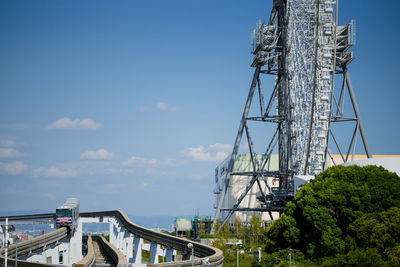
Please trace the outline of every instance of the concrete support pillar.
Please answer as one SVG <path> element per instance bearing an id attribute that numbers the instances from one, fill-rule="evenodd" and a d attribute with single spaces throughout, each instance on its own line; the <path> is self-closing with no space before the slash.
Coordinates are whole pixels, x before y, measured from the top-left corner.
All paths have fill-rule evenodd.
<path id="1" fill-rule="evenodd" d="M 173 261 L 174 249 L 170 247 L 169 246 L 166 250 L 166 251 L 165 255 L 166 259 L 167 262 L 171 262 Z"/>
<path id="2" fill-rule="evenodd" d="M 134 240 L 135 252 L 134 263 L 138 264 L 142 263 L 142 249 L 143 241 L 140 237 L 136 237 L 135 235 Z"/>
<path id="3" fill-rule="evenodd" d="M 113 218 L 109 218 L 109 241 L 112 245 L 116 246 L 117 240 L 117 236 L 118 232 L 116 228 L 115 221 Z"/>
<path id="4" fill-rule="evenodd" d="M 158 259 L 159 253 L 158 255 L 159 245 L 156 243 L 152 242 L 150 247 L 151 259 L 151 263 L 154 264 L 158 263 Z"/>
<path id="5" fill-rule="evenodd" d="M 119 249 L 121 249 L 122 245 L 123 241 L 122 243 L 124 233 L 122 232 L 125 231 L 121 228 L 123 228 L 121 224 L 116 218 L 110 217 L 109 219 L 108 217 L 109 227 L 110 239 L 110 243 L 114 246 Z"/>
<path id="6" fill-rule="evenodd" d="M 124 237 L 125 233 L 124 228 L 119 225 L 118 224 L 117 230 L 118 228 L 117 241 L 117 245 L 116 247 L 125 255 L 126 253 L 124 241 Z"/>
<path id="7" fill-rule="evenodd" d="M 70 254 L 69 258 L 70 264 L 77 262 L 83 258 L 82 253 L 82 222 L 81 224 L 79 217 L 78 219 L 77 226 L 73 234 L 70 239 L 69 254 Z"/>
<path id="8" fill-rule="evenodd" d="M 125 232 L 124 242 L 125 246 L 125 255 L 128 262 L 133 258 L 133 235 L 131 233 L 127 232 Z"/>
<path id="9" fill-rule="evenodd" d="M 130 232 L 126 230 L 122 223 L 116 218 L 110 217 L 106 219 L 109 224 L 110 242 L 110 243 L 122 252 L 125 256 L 128 262 L 132 262 L 134 257 L 133 256 L 133 236 Z M 141 253 L 140 255 L 140 262 L 141 260 Z"/>

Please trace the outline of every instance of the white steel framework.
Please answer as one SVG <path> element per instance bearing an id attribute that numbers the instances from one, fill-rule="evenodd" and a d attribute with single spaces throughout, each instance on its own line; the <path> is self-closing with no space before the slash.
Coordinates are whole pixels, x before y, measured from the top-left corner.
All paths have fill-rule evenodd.
<path id="1" fill-rule="evenodd" d="M 217 193 L 219 195 L 215 219 L 223 219 L 222 226 L 235 211 L 244 210 L 238 206 L 254 184 L 258 185 L 261 191 L 260 206 L 244 209 L 258 211 L 283 211 L 286 202 L 294 197 L 293 175 L 316 175 L 325 170 L 327 159 L 332 152 L 328 149 L 329 139 L 333 140 L 336 146 L 335 150 L 342 155 L 343 161 L 348 161 L 350 153 L 354 152 L 358 133 L 360 133 L 367 157 L 371 156 L 357 104 L 346 66 L 354 59 L 352 53 L 347 50 L 355 43 L 354 22 L 343 26 L 337 26 L 338 2 L 329 0 L 273 0 L 273 7 L 268 23 L 259 23 L 253 34 L 253 52 L 255 56 L 252 65 L 255 70 L 249 93 L 232 153 L 225 174 L 224 185 Z M 276 123 L 276 131 L 263 154 L 257 156 L 249 128 L 249 121 Z M 226 192 L 232 175 L 242 175 L 252 177 L 233 207 L 223 207 Z M 355 121 L 355 127 L 346 153 L 343 153 L 338 141 L 333 132 L 332 122 Z M 253 170 L 245 173 L 233 173 L 234 164 L 244 132 L 246 137 Z M 268 102 L 265 105 L 260 76 L 265 74 L 275 76 L 275 85 Z M 279 171 L 267 171 L 265 167 L 277 143 L 279 156 Z M 256 90 L 258 93 L 260 115 L 256 116 L 248 116 Z M 350 117 L 344 114 L 345 96 L 346 88 L 350 97 L 354 115 Z M 343 83 L 338 95 L 334 93 L 335 74 L 343 74 Z M 273 189 L 269 187 L 267 182 L 270 177 L 279 178 L 279 185 Z M 260 182 L 266 183 L 269 192 L 263 192 Z"/>

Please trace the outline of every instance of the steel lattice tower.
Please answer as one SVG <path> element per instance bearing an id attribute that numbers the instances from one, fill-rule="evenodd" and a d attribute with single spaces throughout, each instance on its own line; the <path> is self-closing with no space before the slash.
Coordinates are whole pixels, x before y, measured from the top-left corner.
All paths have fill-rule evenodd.
<path id="1" fill-rule="evenodd" d="M 268 23 L 259 23 L 253 33 L 254 37 L 253 48 L 254 59 L 251 66 L 255 68 L 253 78 L 231 157 L 225 173 L 224 183 L 219 193 L 219 199 L 216 211 L 215 219 L 223 218 L 224 225 L 234 211 L 282 211 L 287 201 L 294 197 L 293 175 L 317 175 L 326 168 L 328 157 L 334 160 L 328 147 L 330 141 L 335 145 L 335 149 L 341 156 L 344 162 L 351 160 L 350 155 L 354 154 L 358 134 L 360 134 L 366 155 L 371 157 L 364 129 L 347 68 L 348 64 L 354 60 L 353 53 L 347 50 L 355 44 L 354 22 L 341 26 L 337 26 L 338 2 L 326 0 L 274 0 L 271 14 Z M 250 133 L 249 122 L 276 124 L 276 130 L 263 154 L 257 154 Z M 231 208 L 223 208 L 226 192 L 230 182 L 230 178 L 235 175 L 247 176 L 251 178 L 243 192 Z M 246 137 L 253 171 L 245 172 L 232 172 L 244 132 Z M 352 122 L 355 126 L 346 151 L 343 153 L 339 140 L 334 136 L 333 122 Z M 238 208 L 241 202 L 255 183 L 262 193 L 258 198 L 260 205 L 256 208 Z M 275 84 L 268 102 L 264 102 L 261 80 L 261 75 L 275 75 Z M 279 171 L 267 171 L 265 167 L 276 145 L 278 145 L 279 163 Z M 348 116 L 344 111 L 346 91 L 348 93 L 352 107 L 352 115 Z M 253 102 L 259 106 L 259 116 L 249 116 L 249 112 Z M 334 89 L 335 79 L 338 74 L 342 76 L 342 85 L 339 91 Z M 268 179 L 272 177 L 279 180 L 279 184 L 276 188 L 268 186 Z M 270 192 L 263 192 L 261 185 L 263 181 Z M 258 90 L 258 102 L 252 99 Z"/>

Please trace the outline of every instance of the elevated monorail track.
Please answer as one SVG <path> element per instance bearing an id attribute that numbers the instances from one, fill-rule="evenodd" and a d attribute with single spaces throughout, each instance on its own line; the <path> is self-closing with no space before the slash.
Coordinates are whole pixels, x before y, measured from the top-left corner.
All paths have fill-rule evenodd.
<path id="1" fill-rule="evenodd" d="M 74 264 L 73 263 L 73 267 L 92 267 L 95 263 L 95 255 L 93 246 L 92 237 L 90 236 L 88 236 L 87 241 L 87 252 L 84 258 L 78 262 Z"/>
<path id="2" fill-rule="evenodd" d="M 118 219 L 130 233 L 141 238 L 167 247 L 171 247 L 175 249 L 189 254 L 188 243 L 192 243 L 194 248 L 194 253 L 195 257 L 194 262 L 194 266 L 204 266 L 203 261 L 208 261 L 211 266 L 222 266 L 223 258 L 222 251 L 216 248 L 199 243 L 166 234 L 162 233 L 143 227 L 132 222 L 124 212 L 117 210 L 110 211 L 88 212 L 80 213 L 80 217 L 114 217 Z M 170 262 L 159 264 L 153 264 L 156 266 L 191 266 L 192 262 L 191 260 L 184 260 L 186 261 Z"/>
<path id="3" fill-rule="evenodd" d="M 81 260 L 73 265 L 73 267 L 85 267 L 108 266 L 112 267 L 117 266 L 121 267 L 124 266 L 128 266 L 128 263 L 124 255 L 116 248 L 111 244 L 102 236 L 98 235 L 89 236 L 87 242 L 87 246 L 88 250 L 86 256 Z"/>
<path id="4" fill-rule="evenodd" d="M 195 257 L 194 262 L 194 266 L 203 266 L 205 261 L 209 263 L 209 266 L 222 266 L 223 258 L 222 250 L 203 244 L 162 233 L 143 227 L 132 222 L 124 212 L 117 210 L 112 210 L 110 211 L 84 212 L 80 212 L 80 217 L 113 217 L 119 220 L 127 230 L 134 235 L 148 241 L 156 243 L 163 246 L 172 248 L 181 252 L 189 255 L 191 251 L 188 247 L 189 242 L 193 244 Z M 18 244 L 18 255 L 39 249 L 66 238 L 68 234 L 66 228 L 61 228 L 52 232 L 27 241 L 22 242 Z M 11 222 L 12 221 L 49 218 L 55 218 L 55 213 L 49 213 L 45 214 L 29 215 L 7 216 Z M 192 260 L 182 260 L 184 261 L 171 262 L 156 264 L 152 264 L 152 266 L 192 266 Z M 9 248 L 9 257 L 15 257 L 15 246 L 11 245 Z M 4 257 L 4 249 L 0 250 L 0 256 Z M 0 217 L 0 222 L 5 221 L 5 216 Z M 34 265 L 37 266 L 49 266 L 49 264 L 43 264 L 41 265 Z M 24 266 L 19 263 L 23 261 L 18 261 L 18 265 L 22 267 Z"/>
<path id="5" fill-rule="evenodd" d="M 67 228 L 61 228 L 56 230 L 32 239 L 21 242 L 18 243 L 18 255 L 21 256 L 40 249 L 53 244 L 61 241 L 67 237 L 68 233 Z M 8 256 L 15 259 L 16 253 L 16 244 L 11 244 L 8 248 Z M 0 251 L 0 254 L 3 258 L 5 249 L 3 247 Z"/>
<path id="6" fill-rule="evenodd" d="M 94 250 L 95 258 L 95 264 L 102 263 L 107 263 L 107 262 L 111 263 L 111 266 L 127 266 L 128 263 L 125 257 L 122 252 L 121 252 L 106 240 L 103 236 L 99 235 L 96 235 L 92 236 L 93 240 L 92 245 Z M 98 251 L 96 248 L 97 245 Z"/>
<path id="7" fill-rule="evenodd" d="M 7 217 L 9 219 L 9 223 L 10 221 L 27 220 L 32 220 L 39 219 L 37 220 L 48 219 L 55 219 L 56 214 L 54 213 L 45 213 L 41 214 L 37 214 L 23 215 L 3 216 L 0 216 L 0 222 L 4 222 Z"/>
<path id="8" fill-rule="evenodd" d="M 68 232 L 67 228 L 61 228 L 56 230 L 40 236 L 36 237 L 32 239 L 20 242 L 16 248 L 16 244 L 11 244 L 8 248 L 8 260 L 11 264 L 15 263 L 16 252 L 18 247 L 18 256 L 25 255 L 36 251 L 50 245 L 60 242 L 68 236 Z M 18 266 L 22 267 L 26 266 L 27 267 L 34 266 L 32 267 L 39 266 L 58 266 L 56 265 L 37 263 L 26 261 L 18 260 Z M 5 253 L 5 248 L 0 248 L 0 261 L 2 267 L 5 261 L 4 257 Z"/>
<path id="9" fill-rule="evenodd" d="M 38 224 L 48 224 L 55 223 L 55 217 L 56 217 L 55 213 L 45 213 L 41 214 L 22 215 L 6 216 L 0 216 L 0 225 L 5 225 L 5 221 L 7 217 L 8 219 L 8 224 L 11 225 L 17 225 Z"/>

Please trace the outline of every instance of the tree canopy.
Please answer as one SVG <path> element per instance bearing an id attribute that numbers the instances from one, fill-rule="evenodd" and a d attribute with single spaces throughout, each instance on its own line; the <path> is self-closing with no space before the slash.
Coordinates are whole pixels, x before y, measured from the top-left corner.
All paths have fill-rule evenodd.
<path id="1" fill-rule="evenodd" d="M 399 265 L 400 251 L 400 177 L 380 167 L 374 166 L 361 167 L 357 166 L 335 166 L 319 175 L 309 183 L 304 185 L 293 200 L 287 204 L 285 211 L 280 218 L 268 228 L 265 234 L 266 250 L 270 252 L 277 252 L 283 249 L 298 249 L 307 258 L 332 260 L 328 257 L 335 257 L 335 264 L 341 265 L 350 262 L 356 257 L 360 263 L 363 257 L 377 257 L 373 261 L 377 263 L 381 261 Z"/>

